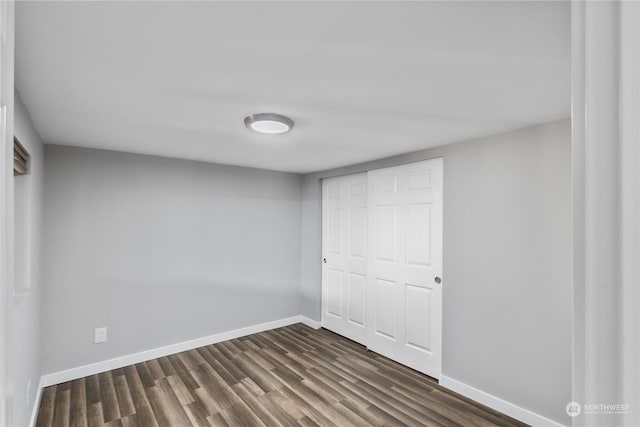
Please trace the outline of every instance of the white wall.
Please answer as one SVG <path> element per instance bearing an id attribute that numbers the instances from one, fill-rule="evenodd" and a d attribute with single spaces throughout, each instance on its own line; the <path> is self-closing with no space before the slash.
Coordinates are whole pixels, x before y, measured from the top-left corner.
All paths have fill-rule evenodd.
<path id="1" fill-rule="evenodd" d="M 41 247 L 44 152 L 43 146 L 18 93 L 15 93 L 14 130 L 16 136 L 31 156 L 30 161 L 29 174 L 13 178 L 15 191 L 14 212 L 14 281 L 8 293 L 8 308 L 7 312 L 8 326 L 7 334 L 8 354 L 7 360 L 9 417 L 8 425 L 24 426 L 28 424 L 36 398 L 40 376 L 40 345 Z"/>
<path id="2" fill-rule="evenodd" d="M 569 424 L 564 407 L 571 399 L 572 216 L 571 176 L 571 132 L 569 119 L 493 136 L 306 176 L 303 181 L 303 189 L 301 309 L 303 315 L 319 321 L 321 304 L 321 190 L 319 178 L 363 171 L 442 156 L 444 161 L 443 374 L 554 420 Z"/>
<path id="3" fill-rule="evenodd" d="M 299 314 L 301 179 L 299 175 L 173 159 L 98 150 L 46 145 L 44 269 L 42 364 L 44 372 L 48 373 L 255 324 Z M 93 328 L 108 326 L 108 343 L 93 345 Z"/>

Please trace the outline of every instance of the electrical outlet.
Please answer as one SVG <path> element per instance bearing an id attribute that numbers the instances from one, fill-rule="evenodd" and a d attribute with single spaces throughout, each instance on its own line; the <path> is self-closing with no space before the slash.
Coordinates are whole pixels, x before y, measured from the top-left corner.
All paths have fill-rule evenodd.
<path id="1" fill-rule="evenodd" d="M 103 343 L 107 341 L 107 327 L 101 327 L 99 328 L 95 328 L 94 333 L 94 342 L 95 344 L 99 343 Z"/>

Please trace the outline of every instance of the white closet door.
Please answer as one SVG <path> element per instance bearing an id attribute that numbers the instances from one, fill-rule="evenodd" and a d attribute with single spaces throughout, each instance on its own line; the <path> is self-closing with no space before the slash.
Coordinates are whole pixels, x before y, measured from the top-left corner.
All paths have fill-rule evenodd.
<path id="1" fill-rule="evenodd" d="M 367 345 L 370 349 L 435 378 L 439 378 L 441 373 L 442 329 L 442 287 L 441 283 L 442 257 L 442 159 L 435 159 L 395 167 L 370 171 L 368 175 L 368 210 L 370 243 L 368 257 Z"/>
<path id="2" fill-rule="evenodd" d="M 324 260 L 322 272 L 323 293 L 322 312 L 322 325 L 328 329 L 365 345 L 367 265 L 367 225 L 367 180 L 366 173 L 358 174 L 327 179 L 323 180 L 323 246 Z"/>

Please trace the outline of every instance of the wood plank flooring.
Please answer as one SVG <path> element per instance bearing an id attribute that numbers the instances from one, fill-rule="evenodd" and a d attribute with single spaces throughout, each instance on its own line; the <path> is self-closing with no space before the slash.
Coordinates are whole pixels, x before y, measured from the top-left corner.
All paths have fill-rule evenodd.
<path id="1" fill-rule="evenodd" d="M 37 427 L 96 426 L 349 426 L 523 426 L 520 422 L 440 387 L 434 380 L 368 350 L 364 347 L 324 329 L 314 330 L 301 324 L 286 327 L 220 343 L 48 387 L 43 392 L 37 423 Z"/>

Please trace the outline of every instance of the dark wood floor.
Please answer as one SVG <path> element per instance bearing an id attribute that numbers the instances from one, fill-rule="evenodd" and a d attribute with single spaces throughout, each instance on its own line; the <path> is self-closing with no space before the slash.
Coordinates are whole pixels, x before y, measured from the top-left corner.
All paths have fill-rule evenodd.
<path id="1" fill-rule="evenodd" d="M 440 387 L 436 381 L 372 352 L 353 342 L 323 329 L 317 330 L 298 324 L 145 362 L 46 388 L 42 397 L 37 426 L 278 426 L 367 426 L 371 425 L 408 426 L 520 426 L 524 424 Z"/>

